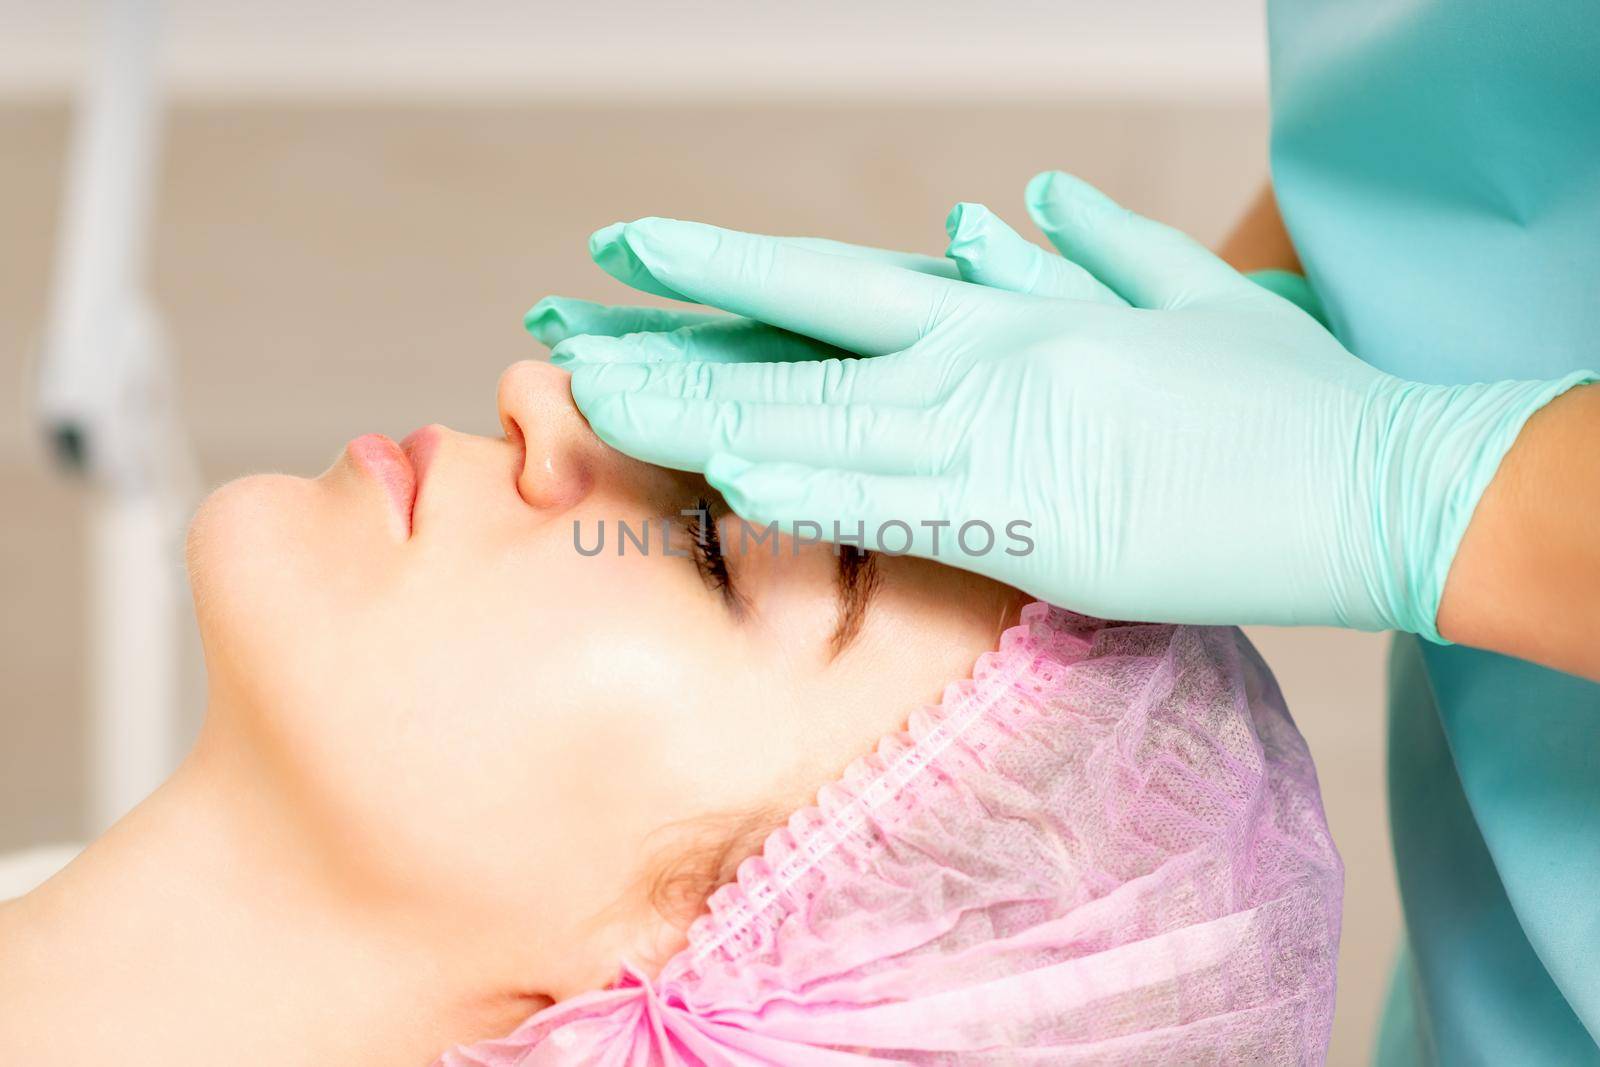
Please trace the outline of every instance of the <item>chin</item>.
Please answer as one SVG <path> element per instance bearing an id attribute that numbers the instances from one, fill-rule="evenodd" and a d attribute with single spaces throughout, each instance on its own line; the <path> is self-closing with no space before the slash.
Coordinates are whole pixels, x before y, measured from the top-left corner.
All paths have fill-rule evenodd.
<path id="1" fill-rule="evenodd" d="M 245 477 L 221 485 L 200 504 L 188 527 L 185 550 L 186 565 L 209 674 L 215 674 L 228 663 L 269 661 L 282 650 L 273 650 L 273 635 L 289 633 L 310 606 L 305 595 L 308 567 L 316 558 L 306 551 L 314 542 L 315 512 L 311 482 L 283 475 L 269 474 Z"/>
<path id="2" fill-rule="evenodd" d="M 187 533 L 185 553 L 188 572 L 197 597 L 212 590 L 219 580 L 224 581 L 233 564 L 259 557 L 284 528 L 286 512 L 296 495 L 302 495 L 295 484 L 304 480 L 276 474 L 252 475 L 228 482 L 208 494 L 191 519 Z"/>

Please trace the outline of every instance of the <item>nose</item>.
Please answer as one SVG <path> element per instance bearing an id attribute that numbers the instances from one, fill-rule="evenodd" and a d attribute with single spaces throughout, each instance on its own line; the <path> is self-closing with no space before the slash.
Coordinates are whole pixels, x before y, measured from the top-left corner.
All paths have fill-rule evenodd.
<path id="1" fill-rule="evenodd" d="M 587 495 L 602 464 L 604 448 L 572 401 L 568 373 L 545 362 L 523 361 L 512 365 L 502 375 L 497 386 L 497 402 L 501 424 L 510 440 L 524 447 L 524 458 L 518 477 L 518 492 L 529 505 L 542 509 L 559 509 L 572 506 Z"/>

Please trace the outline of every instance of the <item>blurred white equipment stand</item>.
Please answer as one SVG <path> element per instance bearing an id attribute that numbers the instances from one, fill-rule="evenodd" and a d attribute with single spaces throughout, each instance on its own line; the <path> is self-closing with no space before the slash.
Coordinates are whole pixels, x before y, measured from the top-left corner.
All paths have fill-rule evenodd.
<path id="1" fill-rule="evenodd" d="M 147 240 L 161 125 L 157 78 L 160 10 L 156 0 L 107 0 L 100 60 L 90 72 L 75 118 L 49 311 L 37 382 L 37 417 L 60 468 L 83 477 L 92 495 L 89 536 L 90 790 L 87 831 L 92 837 L 127 812 L 170 772 L 178 756 L 184 615 L 179 611 L 183 592 L 182 531 L 198 486 L 195 461 L 179 414 L 171 355 L 146 295 Z"/>

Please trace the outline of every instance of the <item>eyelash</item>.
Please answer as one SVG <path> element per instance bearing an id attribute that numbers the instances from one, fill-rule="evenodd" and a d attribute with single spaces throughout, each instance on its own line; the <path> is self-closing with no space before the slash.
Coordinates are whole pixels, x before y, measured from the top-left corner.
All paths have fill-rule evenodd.
<path id="1" fill-rule="evenodd" d="M 696 567 L 708 587 L 717 590 L 731 604 L 738 603 L 722 548 L 710 501 L 701 496 L 689 513 L 681 516 L 683 526 L 689 536 Z"/>

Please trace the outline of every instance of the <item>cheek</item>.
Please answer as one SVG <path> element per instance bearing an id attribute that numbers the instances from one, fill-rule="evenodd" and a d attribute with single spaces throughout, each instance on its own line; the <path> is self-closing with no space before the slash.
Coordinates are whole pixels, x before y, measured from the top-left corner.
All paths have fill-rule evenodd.
<path id="1" fill-rule="evenodd" d="M 677 764 L 680 729 L 698 701 L 726 686 L 727 680 L 710 678 L 716 644 L 727 639 L 726 625 L 691 573 L 679 574 L 654 560 L 573 559 L 542 546 L 518 546 L 494 566 L 464 566 L 427 578 L 425 600 L 437 606 L 409 639 L 411 660 L 421 668 L 400 676 L 425 705 L 418 713 L 434 718 L 447 748 L 463 726 L 455 715 L 471 715 L 474 729 L 493 741 L 470 753 L 475 765 L 488 769 L 510 763 L 537 769 L 539 779 L 567 782 L 595 797 L 615 786 L 649 787 L 639 772 Z M 570 795 L 565 787 L 547 790 L 550 799 Z"/>
<path id="2" fill-rule="evenodd" d="M 344 638 L 331 648 L 304 649 L 296 668 L 304 699 L 279 719 L 277 747 L 292 766 L 297 791 L 363 877 L 460 904 L 465 893 L 474 907 L 542 906 L 576 911 L 625 888 L 652 830 L 705 811 L 704 777 L 715 781 L 730 761 L 713 749 L 719 732 L 708 710 L 744 703 L 751 686 L 735 671 L 712 673 L 726 659 L 736 663 L 720 608 L 689 571 L 656 570 L 657 560 L 573 560 L 533 543 L 430 551 L 407 560 L 401 576 L 380 596 L 341 617 Z"/>

